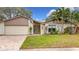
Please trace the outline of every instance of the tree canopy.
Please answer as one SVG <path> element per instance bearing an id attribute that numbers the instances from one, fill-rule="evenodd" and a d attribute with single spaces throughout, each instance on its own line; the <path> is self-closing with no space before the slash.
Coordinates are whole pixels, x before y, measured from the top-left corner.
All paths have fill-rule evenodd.
<path id="1" fill-rule="evenodd" d="M 59 20 L 59 18 L 65 21 L 75 22 L 79 22 L 79 12 L 77 11 L 72 11 L 68 8 L 63 7 L 59 8 L 56 10 L 57 11 L 52 12 L 50 16 L 47 16 L 49 17 L 45 20 L 47 21 L 57 19 L 55 20 Z"/>
<path id="2" fill-rule="evenodd" d="M 31 17 L 32 12 L 21 7 L 0 7 L 0 19 L 9 19 L 14 17 L 19 16 Z"/>

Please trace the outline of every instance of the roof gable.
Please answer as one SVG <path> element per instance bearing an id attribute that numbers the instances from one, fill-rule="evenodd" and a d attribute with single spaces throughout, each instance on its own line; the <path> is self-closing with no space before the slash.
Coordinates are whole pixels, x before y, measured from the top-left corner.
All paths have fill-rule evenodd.
<path id="1" fill-rule="evenodd" d="M 27 26 L 28 24 L 28 19 L 25 17 L 17 17 L 4 21 L 4 24 L 7 26 Z"/>

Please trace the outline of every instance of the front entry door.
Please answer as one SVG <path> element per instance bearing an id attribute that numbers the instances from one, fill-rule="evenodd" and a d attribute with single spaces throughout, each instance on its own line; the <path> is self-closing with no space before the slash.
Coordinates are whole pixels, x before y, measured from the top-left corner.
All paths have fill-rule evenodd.
<path id="1" fill-rule="evenodd" d="M 34 34 L 40 34 L 40 25 L 34 25 Z"/>

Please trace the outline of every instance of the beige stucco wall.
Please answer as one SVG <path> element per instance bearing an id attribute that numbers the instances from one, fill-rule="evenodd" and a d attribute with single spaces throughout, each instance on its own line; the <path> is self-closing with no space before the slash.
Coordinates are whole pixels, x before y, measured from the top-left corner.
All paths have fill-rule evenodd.
<path id="1" fill-rule="evenodd" d="M 41 35 L 44 34 L 45 34 L 45 26 L 46 25 L 42 24 L 40 26 Z"/>
<path id="2" fill-rule="evenodd" d="M 8 35 L 22 35 L 29 34 L 28 26 L 5 26 L 5 34 Z"/>
<path id="3" fill-rule="evenodd" d="M 70 26 L 74 27 L 76 25 L 71 24 L 73 25 L 69 24 L 63 24 L 64 28 L 68 27 L 72 27 Z"/>
<path id="4" fill-rule="evenodd" d="M 59 32 L 63 32 L 63 25 L 62 24 L 58 24 L 53 22 L 47 22 L 47 23 L 45 23 L 45 27 L 47 28 L 45 30 L 46 30 L 46 33 L 49 33 L 48 30 L 50 24 L 51 25 L 54 26 Z M 54 25 L 55 25 L 55 26 Z"/>
<path id="5" fill-rule="evenodd" d="M 70 26 L 74 27 L 74 25 L 68 24 L 59 24 L 52 22 L 48 22 L 44 24 L 46 25 L 44 27 L 48 28 L 43 30 L 45 31 L 46 29 L 46 33 L 50 33 L 48 31 L 49 25 L 55 25 L 55 27 L 59 32 L 60 33 L 64 32 L 64 29 L 67 27 L 72 27 Z"/>
<path id="6" fill-rule="evenodd" d="M 28 20 L 28 24 L 29 28 L 28 26 L 29 32 L 29 34 L 34 34 L 33 33 L 33 20 Z M 30 32 L 30 26 L 32 29 L 31 33 Z"/>
<path id="7" fill-rule="evenodd" d="M 4 22 L 1 22 L 0 25 L 0 35 L 3 35 L 4 33 Z"/>
<path id="8" fill-rule="evenodd" d="M 79 23 L 77 26 L 79 27 Z"/>

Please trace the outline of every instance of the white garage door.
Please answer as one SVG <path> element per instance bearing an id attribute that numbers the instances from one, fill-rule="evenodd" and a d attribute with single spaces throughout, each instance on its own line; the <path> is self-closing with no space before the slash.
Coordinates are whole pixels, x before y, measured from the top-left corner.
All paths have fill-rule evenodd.
<path id="1" fill-rule="evenodd" d="M 0 23 L 0 35 L 4 34 L 4 23 L 2 23 L 4 22 Z"/>
<path id="2" fill-rule="evenodd" d="M 8 35 L 24 35 L 29 34 L 29 30 L 28 26 L 5 26 L 5 34 Z"/>

